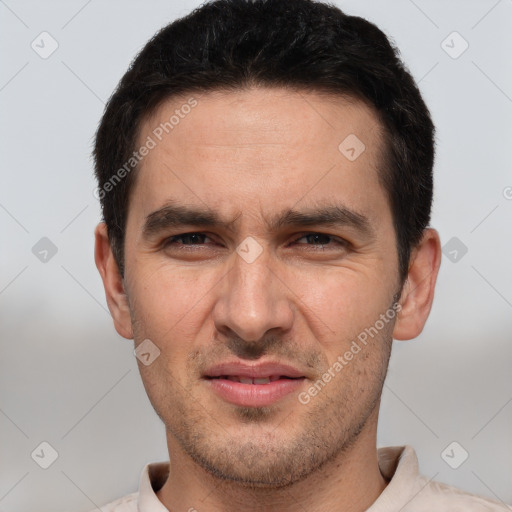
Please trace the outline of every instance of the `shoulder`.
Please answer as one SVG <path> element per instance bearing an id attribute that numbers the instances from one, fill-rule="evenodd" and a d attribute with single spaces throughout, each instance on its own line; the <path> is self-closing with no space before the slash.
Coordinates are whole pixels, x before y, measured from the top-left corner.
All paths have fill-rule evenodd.
<path id="1" fill-rule="evenodd" d="M 501 501 L 495 501 L 468 493 L 452 486 L 427 478 L 419 473 L 417 456 L 411 445 L 380 448 L 378 452 L 380 470 L 384 477 L 388 480 L 388 484 L 375 504 L 370 508 L 370 512 L 387 512 L 391 510 L 398 510 L 405 512 L 512 512 L 512 508 Z"/>
<path id="2" fill-rule="evenodd" d="M 141 473 L 138 492 L 134 492 L 100 507 L 95 508 L 92 512 L 138 512 L 140 507 L 141 510 L 166 510 L 160 502 L 154 491 L 161 488 L 169 473 L 169 462 L 156 462 L 146 464 Z"/>
<path id="3" fill-rule="evenodd" d="M 118 499 L 99 508 L 95 508 L 93 512 L 98 512 L 99 509 L 102 512 L 138 512 L 137 503 L 138 496 L 139 492 L 135 492 Z"/>
<path id="4" fill-rule="evenodd" d="M 466 492 L 452 486 L 420 476 L 417 481 L 416 492 L 404 510 L 404 512 L 423 512 L 435 510 L 437 511 L 462 512 L 512 512 L 512 507 L 504 503 L 492 500 Z"/>

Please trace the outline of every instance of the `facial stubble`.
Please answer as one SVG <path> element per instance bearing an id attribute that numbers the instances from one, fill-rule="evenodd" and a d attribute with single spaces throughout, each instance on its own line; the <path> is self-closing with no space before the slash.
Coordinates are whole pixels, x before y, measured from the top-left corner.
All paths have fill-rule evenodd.
<path id="1" fill-rule="evenodd" d="M 350 450 L 368 424 L 370 417 L 376 418 L 391 351 L 393 321 L 389 323 L 356 357 L 333 381 L 306 405 L 300 404 L 295 396 L 286 397 L 288 401 L 265 407 L 241 407 L 224 403 L 219 406 L 217 398 L 201 401 L 193 389 L 198 385 L 197 376 L 201 374 L 199 361 L 209 359 L 212 353 L 209 348 L 199 358 L 197 351 L 188 358 L 187 380 L 183 385 L 172 372 L 163 352 L 153 368 L 139 365 L 145 388 L 155 410 L 183 452 L 208 473 L 221 480 L 235 482 L 246 488 L 282 488 L 304 479 L 327 464 Z M 319 353 L 312 353 L 300 360 L 315 360 L 319 379 L 330 365 Z M 286 353 L 302 354 L 303 349 L 286 344 Z M 134 334 L 137 325 L 134 321 Z"/>

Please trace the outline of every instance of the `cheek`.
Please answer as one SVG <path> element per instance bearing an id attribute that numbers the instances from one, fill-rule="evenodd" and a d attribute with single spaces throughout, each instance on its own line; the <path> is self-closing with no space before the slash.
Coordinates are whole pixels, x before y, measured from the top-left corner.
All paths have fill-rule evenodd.
<path id="1" fill-rule="evenodd" d="M 383 278 L 376 270 L 374 261 L 373 266 L 353 268 L 334 268 L 327 272 L 323 268 L 316 271 L 304 271 L 295 273 L 290 288 L 301 291 L 297 294 L 299 299 L 296 303 L 301 312 L 302 316 L 309 320 L 309 326 L 318 325 L 320 329 L 315 334 L 317 338 L 332 357 L 336 357 L 346 344 L 357 337 L 361 332 L 373 325 L 379 318 L 391 305 L 393 290 L 389 272 L 387 278 Z"/>
<path id="2" fill-rule="evenodd" d="M 178 337 L 186 346 L 188 337 L 192 338 L 200 327 L 207 312 L 206 309 L 209 305 L 208 296 L 219 281 L 220 276 L 211 269 L 202 268 L 179 268 L 168 263 L 156 265 L 140 265 L 135 273 L 137 278 L 130 288 L 136 300 L 135 307 L 135 317 L 146 330 L 142 335 L 166 343 Z"/>

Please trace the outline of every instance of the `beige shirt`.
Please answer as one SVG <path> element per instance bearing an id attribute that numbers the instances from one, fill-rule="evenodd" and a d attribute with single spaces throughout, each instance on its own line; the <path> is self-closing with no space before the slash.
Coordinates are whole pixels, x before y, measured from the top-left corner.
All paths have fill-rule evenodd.
<path id="1" fill-rule="evenodd" d="M 512 511 L 512 507 L 502 503 L 493 501 L 467 493 L 450 486 L 430 480 L 419 474 L 417 457 L 414 450 L 411 446 L 379 448 L 378 452 L 380 472 L 390 481 L 385 490 L 366 512 L 475 512 Z M 147 464 L 143 469 L 140 481 L 139 491 L 126 496 L 102 507 L 100 512 L 168 512 L 155 494 L 167 479 L 169 468 L 169 462 Z"/>

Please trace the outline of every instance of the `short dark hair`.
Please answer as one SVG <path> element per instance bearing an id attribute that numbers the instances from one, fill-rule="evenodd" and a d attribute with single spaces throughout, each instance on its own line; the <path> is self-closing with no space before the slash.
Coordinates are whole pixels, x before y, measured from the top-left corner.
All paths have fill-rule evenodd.
<path id="1" fill-rule="evenodd" d="M 107 104 L 97 131 L 94 150 L 95 172 L 98 181 L 102 211 L 113 253 L 121 274 L 124 278 L 124 240 L 130 193 L 134 186 L 137 169 L 123 173 L 123 179 L 112 182 L 115 173 L 132 157 L 143 120 L 167 99 L 180 94 L 221 90 L 229 91 L 254 86 L 275 86 L 296 90 L 326 92 L 360 99 L 372 107 L 384 129 L 385 147 L 379 179 L 387 194 L 393 216 L 398 254 L 398 267 L 402 283 L 407 275 L 411 249 L 418 244 L 429 222 L 433 192 L 434 126 L 416 83 L 401 60 L 398 51 L 375 25 L 359 17 L 347 15 L 335 6 L 311 0 L 215 0 L 204 4 L 188 15 L 164 27 L 150 40 L 132 62 Z"/>

